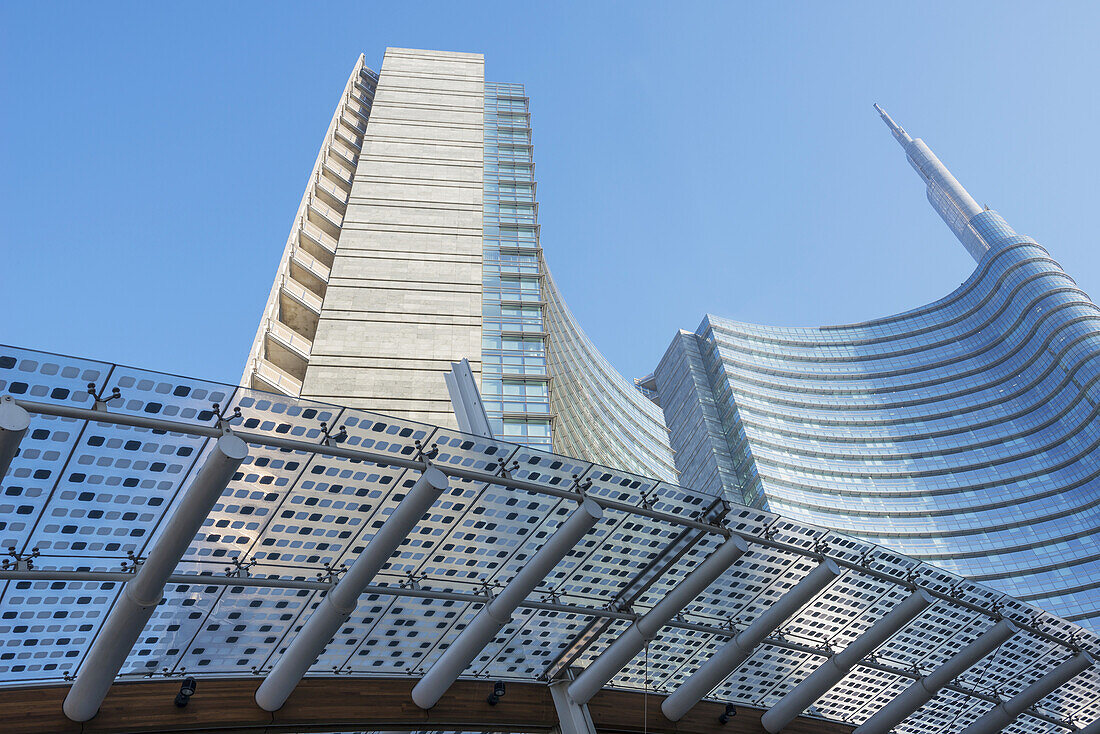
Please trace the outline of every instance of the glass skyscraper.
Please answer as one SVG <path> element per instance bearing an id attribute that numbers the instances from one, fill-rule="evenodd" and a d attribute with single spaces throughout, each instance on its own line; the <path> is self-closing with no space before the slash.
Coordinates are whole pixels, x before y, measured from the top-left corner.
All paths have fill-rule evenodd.
<path id="1" fill-rule="evenodd" d="M 1100 626 L 1100 500 L 1092 451 L 1100 437 L 1093 423 L 1098 398 L 1097 309 L 1037 243 L 1012 231 L 1000 216 L 979 206 L 924 144 L 882 115 L 926 185 L 930 203 L 980 264 L 960 289 L 934 304 L 885 319 L 841 327 L 785 328 L 749 325 L 709 315 L 695 332 L 679 332 L 653 374 L 636 381 L 626 379 L 603 358 L 573 317 L 552 277 L 541 246 L 529 103 L 523 85 L 486 82 L 481 55 L 390 48 L 377 75 L 359 59 L 341 97 L 302 200 L 245 370 L 245 386 L 447 426 L 456 424 L 443 376 L 453 361 L 466 358 L 480 386 L 490 425 L 498 437 L 683 484 L 872 540 L 993 586 L 1095 630 Z"/>
<path id="2" fill-rule="evenodd" d="M 981 209 L 920 139 L 913 140 L 883 112 L 883 117 L 927 185 L 929 200 L 979 264 L 959 289 L 932 304 L 897 315 L 852 325 L 789 329 L 748 324 L 708 315 L 696 331 L 678 333 L 655 374 L 683 481 L 723 492 L 741 501 L 877 542 L 999 589 L 1093 629 L 1100 628 L 1100 431 L 1096 423 L 1100 390 L 1100 311 L 1040 244 L 1017 233 L 994 211 Z"/>

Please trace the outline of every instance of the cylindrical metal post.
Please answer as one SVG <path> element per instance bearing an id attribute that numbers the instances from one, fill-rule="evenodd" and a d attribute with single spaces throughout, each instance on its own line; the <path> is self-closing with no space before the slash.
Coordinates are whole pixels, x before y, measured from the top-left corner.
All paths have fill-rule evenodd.
<path id="1" fill-rule="evenodd" d="M 433 707 L 475 657 L 510 620 L 513 612 L 535 587 L 603 516 L 603 509 L 591 499 L 586 499 L 576 511 L 566 520 L 492 601 L 486 605 L 432 666 L 412 690 L 412 698 L 419 707 L 427 709 Z"/>
<path id="2" fill-rule="evenodd" d="M 747 543 L 737 536 L 732 536 L 693 570 L 646 614 L 632 624 L 569 685 L 568 692 L 576 704 L 584 705 L 655 636 L 657 631 L 704 590 L 748 550 Z"/>
<path id="3" fill-rule="evenodd" d="M 447 477 L 437 468 L 429 467 L 415 483 L 408 493 L 371 539 L 341 580 L 325 596 L 255 693 L 256 702 L 265 710 L 274 712 L 280 708 L 324 648 L 355 610 L 359 596 L 401 543 L 448 486 Z"/>
<path id="4" fill-rule="evenodd" d="M 125 584 L 93 644 L 64 702 L 64 712 L 70 719 L 80 722 L 90 720 L 96 713 L 133 646 L 161 599 L 165 583 L 236 471 L 248 454 L 247 444 L 236 436 L 227 434 L 220 437 L 200 470 L 190 484 L 145 561 L 140 566 L 134 578 Z"/>
<path id="5" fill-rule="evenodd" d="M 804 680 L 785 695 L 761 717 L 761 724 L 768 733 L 777 734 L 807 708 L 834 686 L 850 671 L 852 667 L 902 628 L 933 602 L 933 597 L 922 590 L 918 590 L 876 622 L 843 650 L 828 659 Z"/>
<path id="6" fill-rule="evenodd" d="M 29 413 L 15 402 L 11 397 L 7 395 L 0 397 L 0 481 L 4 478 L 10 465 L 18 450 L 20 443 L 28 428 L 30 420 Z"/>
<path id="7" fill-rule="evenodd" d="M 841 568 L 832 560 L 825 560 L 762 613 L 743 631 L 717 651 L 694 673 L 681 684 L 661 705 L 662 711 L 669 720 L 678 721 L 702 698 L 748 658 L 762 641 L 800 608 L 807 603 L 841 573 Z"/>
<path id="8" fill-rule="evenodd" d="M 1001 620 L 927 676 L 918 680 L 880 709 L 852 734 L 888 734 L 898 725 L 934 697 L 939 690 L 998 647 L 1018 631 L 1017 627 L 1007 620 Z"/>
<path id="9" fill-rule="evenodd" d="M 1032 706 L 1077 675 L 1091 667 L 1095 662 L 1087 653 L 1081 652 L 1062 663 L 1031 685 L 1009 700 L 996 706 L 961 732 L 961 734 L 994 734 L 1000 732 L 1014 721 L 1027 709 Z"/>

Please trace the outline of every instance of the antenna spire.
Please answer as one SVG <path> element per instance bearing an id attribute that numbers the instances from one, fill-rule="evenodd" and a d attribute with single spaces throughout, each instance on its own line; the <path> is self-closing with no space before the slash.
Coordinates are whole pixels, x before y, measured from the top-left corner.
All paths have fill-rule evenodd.
<path id="1" fill-rule="evenodd" d="M 933 207 L 975 260 L 980 260 L 994 243 L 1015 234 L 999 215 L 980 206 L 920 138 L 914 139 L 885 112 L 876 102 L 873 106 L 904 150 L 909 162 L 925 182 L 927 198 Z M 991 228 L 988 221 L 993 216 L 997 221 L 996 226 Z"/>
<path id="2" fill-rule="evenodd" d="M 901 126 L 897 125 L 885 110 L 875 103 L 874 107 L 888 127 L 893 135 L 903 147 L 913 140 Z"/>

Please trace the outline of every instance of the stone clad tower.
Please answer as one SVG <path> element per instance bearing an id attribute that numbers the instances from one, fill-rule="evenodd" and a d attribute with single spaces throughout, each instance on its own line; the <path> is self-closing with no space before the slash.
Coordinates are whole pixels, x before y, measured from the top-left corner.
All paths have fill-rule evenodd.
<path id="1" fill-rule="evenodd" d="M 252 384 L 286 389 L 288 394 L 369 409 L 432 423 L 455 423 L 443 377 L 451 361 L 467 357 L 475 374 L 480 374 L 482 262 L 482 171 L 484 80 L 482 55 L 388 49 L 378 79 L 359 64 L 345 94 L 345 109 L 334 118 L 335 135 L 322 152 L 313 190 L 306 193 L 304 226 L 319 217 L 325 250 L 323 279 L 294 266 L 302 250 L 313 244 L 301 227 L 291 238 L 280 293 L 274 294 L 265 323 L 250 365 Z M 341 157 L 334 144 L 355 155 L 333 176 L 325 170 L 324 161 Z M 294 379 L 272 383 L 265 380 L 264 363 L 269 363 Z M 353 105 L 365 114 L 347 115 Z M 314 218 L 316 204 L 328 207 Z"/>
<path id="2" fill-rule="evenodd" d="M 569 453 L 667 480 L 676 477 L 661 409 L 603 358 L 570 313 L 544 262 L 538 222 L 529 104 L 522 84 L 486 82 L 481 54 L 389 48 L 377 75 L 358 61 L 332 121 L 297 216 L 246 369 L 243 384 L 269 391 L 356 407 L 453 428 L 456 424 L 444 377 L 452 362 L 468 358 L 495 435 L 517 443 Z"/>

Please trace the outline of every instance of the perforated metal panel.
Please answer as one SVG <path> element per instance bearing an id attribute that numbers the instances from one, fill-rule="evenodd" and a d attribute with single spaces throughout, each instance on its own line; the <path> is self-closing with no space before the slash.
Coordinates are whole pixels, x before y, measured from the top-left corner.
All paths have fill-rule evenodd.
<path id="1" fill-rule="evenodd" d="M 402 543 L 312 669 L 312 674 L 419 675 L 428 669 L 480 609 L 486 597 L 504 587 L 577 506 L 571 491 L 616 504 L 554 569 L 528 599 L 551 608 L 522 607 L 468 668 L 466 675 L 540 681 L 570 648 L 580 668 L 594 660 L 631 621 L 614 615 L 645 613 L 724 540 L 715 529 L 688 528 L 676 519 L 699 520 L 715 497 L 579 460 L 371 413 L 90 361 L 3 347 L 0 351 L 0 392 L 27 401 L 91 409 L 90 381 L 106 401 L 103 421 L 36 414 L 0 492 L 0 541 L 10 552 L 0 598 L 0 680 L 4 684 L 57 681 L 74 675 L 127 578 L 115 575 L 142 560 L 210 448 L 215 402 L 239 435 L 253 437 L 249 454 L 200 530 L 121 672 L 122 678 L 171 675 L 261 676 L 290 644 L 324 594 L 385 522 L 420 473 L 407 465 L 427 456 L 445 471 L 479 472 L 478 479 L 451 475 L 449 488 Z M 1078 627 L 997 593 L 879 547 L 735 504 L 721 523 L 756 543 L 612 680 L 611 686 L 671 692 L 736 631 L 743 629 L 817 565 L 821 553 L 850 565 L 710 694 L 716 699 L 768 707 L 907 596 L 913 583 L 947 597 L 936 601 L 814 705 L 815 715 L 855 723 L 865 720 L 921 674 L 926 674 L 988 629 L 994 617 L 964 604 L 999 613 L 1100 655 L 1100 640 Z M 1014 695 L 1070 655 L 1066 646 L 1023 630 L 959 678 L 957 685 L 986 697 Z M 1100 669 L 1094 667 L 1049 696 L 1008 730 L 1027 733 L 1065 731 L 1035 716 L 1087 722 L 1100 716 Z M 900 733 L 956 732 L 993 705 L 982 697 L 947 689 L 899 728 Z M 111 423 L 108 413 L 173 421 L 208 429 L 202 435 Z M 316 451 L 325 445 L 368 451 L 399 462 L 385 465 Z M 258 444 L 256 435 L 304 441 L 293 449 Z M 97 580 L 50 578 L 63 571 L 89 572 Z M 538 491 L 504 486 L 494 475 L 529 484 Z M 664 513 L 651 518 L 629 508 Z M 586 629 L 592 639 L 573 647 Z"/>

